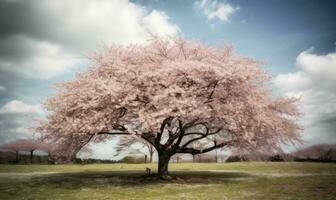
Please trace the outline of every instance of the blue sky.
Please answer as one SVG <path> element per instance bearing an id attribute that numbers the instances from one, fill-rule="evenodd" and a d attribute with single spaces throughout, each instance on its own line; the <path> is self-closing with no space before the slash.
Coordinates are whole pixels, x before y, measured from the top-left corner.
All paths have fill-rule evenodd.
<path id="1" fill-rule="evenodd" d="M 234 45 L 238 53 L 255 57 L 269 62 L 271 73 L 281 73 L 291 71 L 295 71 L 293 64 L 298 54 L 302 51 L 314 46 L 317 54 L 330 52 L 335 50 L 336 32 L 336 18 L 335 13 L 336 1 L 278 1 L 274 0 L 246 1 L 223 1 L 239 9 L 229 16 L 230 22 L 222 21 L 219 19 L 207 20 L 203 13 L 196 9 L 195 1 L 184 1 L 150 1 L 144 4 L 152 8 L 163 10 L 167 15 L 171 17 L 172 21 L 178 25 L 185 36 L 205 41 L 214 44 L 225 42 L 230 43 Z"/>
<path id="2" fill-rule="evenodd" d="M 159 35 L 179 35 L 220 47 L 227 43 L 233 45 L 237 54 L 254 57 L 266 62 L 265 68 L 274 78 L 272 86 L 277 94 L 302 97 L 302 111 L 306 114 L 301 120 L 307 145 L 315 143 L 336 143 L 336 56 L 335 52 L 336 32 L 336 1 L 298 0 L 281 1 L 277 0 L 243 0 L 237 1 L 203 0 L 196 1 L 178 0 L 173 1 L 153 0 L 128 1 L 124 0 L 106 1 L 90 0 L 86 1 L 72 0 L 49 1 L 35 0 L 28 1 L 16 0 L 2 0 L 0 4 L 0 143 L 26 137 L 32 137 L 32 133 L 25 128 L 32 124 L 31 117 L 43 117 L 44 113 L 41 103 L 54 92 L 51 85 L 59 81 L 71 79 L 77 71 L 85 70 L 88 63 L 85 57 L 89 52 L 99 49 L 102 44 L 125 44 L 146 42 L 148 38 L 148 30 Z M 95 157 L 110 158 L 112 152 L 102 153 L 106 146 L 102 145 L 96 147 Z"/>

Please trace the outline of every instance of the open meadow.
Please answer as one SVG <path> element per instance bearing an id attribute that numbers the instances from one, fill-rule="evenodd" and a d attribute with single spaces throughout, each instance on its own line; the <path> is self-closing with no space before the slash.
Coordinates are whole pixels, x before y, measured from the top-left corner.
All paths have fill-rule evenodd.
<path id="1" fill-rule="evenodd" d="M 323 199 L 336 199 L 336 164 L 329 163 L 269 162 L 246 162 L 242 163 L 170 163 L 169 168 L 172 180 L 159 180 L 145 174 L 145 168 L 149 167 L 155 172 L 157 164 L 111 164 L 65 165 L 0 165 L 0 199 L 228 199 L 232 200 L 239 199 Z"/>

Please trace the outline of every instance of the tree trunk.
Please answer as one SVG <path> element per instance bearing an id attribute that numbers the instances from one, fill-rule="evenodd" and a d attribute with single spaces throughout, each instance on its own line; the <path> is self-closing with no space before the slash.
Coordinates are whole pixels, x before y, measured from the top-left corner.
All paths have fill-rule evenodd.
<path id="1" fill-rule="evenodd" d="M 159 154 L 158 168 L 158 172 L 157 176 L 162 179 L 167 179 L 169 178 L 168 173 L 168 166 L 170 158 L 170 155 L 166 154 Z"/>
<path id="2" fill-rule="evenodd" d="M 147 154 L 145 154 L 145 163 L 147 163 Z"/>
<path id="3" fill-rule="evenodd" d="M 30 164 L 33 164 L 33 154 L 34 150 L 31 150 L 30 153 Z"/>
<path id="4" fill-rule="evenodd" d="M 49 164 L 53 164 L 52 161 L 52 159 L 53 161 L 52 156 L 50 151 L 48 151 L 47 163 Z"/>
<path id="5" fill-rule="evenodd" d="M 153 153 L 155 152 L 151 151 L 149 157 L 150 155 L 149 159 L 149 163 L 152 163 Z"/>
<path id="6" fill-rule="evenodd" d="M 16 151 L 16 164 L 20 163 L 19 162 L 19 151 Z"/>
<path id="7" fill-rule="evenodd" d="M 215 153 L 215 162 L 218 163 L 218 153 L 216 148 Z"/>
<path id="8" fill-rule="evenodd" d="M 196 155 L 192 154 L 193 158 L 193 162 L 195 162 L 195 156 Z"/>

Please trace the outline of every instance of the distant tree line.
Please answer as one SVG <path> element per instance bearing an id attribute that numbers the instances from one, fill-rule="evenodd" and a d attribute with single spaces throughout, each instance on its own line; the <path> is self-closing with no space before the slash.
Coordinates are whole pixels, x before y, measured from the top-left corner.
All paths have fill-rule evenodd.
<path id="1" fill-rule="evenodd" d="M 286 161 L 309 162 L 336 162 L 336 145 L 334 144 L 316 144 L 318 145 L 313 145 L 291 153 L 285 154 L 286 153 L 280 154 L 271 155 L 259 154 L 248 154 L 232 155 L 225 161 L 227 162 L 231 162 L 254 161 L 274 161 L 272 162 L 278 161 L 278 162 L 282 161 Z"/>
<path id="2" fill-rule="evenodd" d="M 31 164 L 31 162 L 35 164 L 52 164 L 47 155 L 35 155 L 31 158 L 30 154 L 22 152 L 21 151 L 18 155 L 18 158 L 16 158 L 16 153 L 9 151 L 0 151 L 0 164 Z"/>
<path id="3" fill-rule="evenodd" d="M 272 155 L 251 153 L 233 154 L 229 156 L 221 154 L 217 152 L 196 155 L 191 158 L 184 154 L 177 154 L 171 157 L 170 162 L 174 163 L 187 162 L 238 162 L 261 161 L 279 162 L 284 161 L 311 162 L 336 162 L 336 145 L 326 144 L 318 144 L 287 154 L 276 154 Z M 2 145 L 2 151 L 0 151 L 0 164 L 55 164 L 66 163 L 67 157 L 58 157 L 57 160 L 53 159 L 52 153 L 48 152 L 46 148 L 41 143 L 37 143 L 30 141 L 22 141 L 22 140 L 10 144 Z M 120 160 L 101 159 L 85 158 L 75 158 L 71 163 L 82 164 L 105 163 L 145 163 L 152 162 L 152 155 L 147 156 L 152 152 L 144 152 L 132 150 L 131 153 Z M 45 155 L 31 153 L 39 149 L 45 149 Z"/>

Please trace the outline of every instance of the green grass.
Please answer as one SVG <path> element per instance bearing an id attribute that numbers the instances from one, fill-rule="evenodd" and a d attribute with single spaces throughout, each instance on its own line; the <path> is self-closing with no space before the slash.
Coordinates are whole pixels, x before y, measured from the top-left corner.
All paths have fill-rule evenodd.
<path id="1" fill-rule="evenodd" d="M 224 164 L 192 163 L 170 164 L 170 173 L 174 178 L 168 181 L 161 181 L 145 175 L 145 167 L 150 167 L 155 170 L 156 164 L 102 164 L 78 165 L 0 165 L 0 199 L 231 199 L 315 199 L 336 199 L 336 164 L 283 162 L 275 163 L 253 162 L 249 163 L 234 163 Z"/>
<path id="2" fill-rule="evenodd" d="M 174 171 L 178 170 L 181 171 L 193 171 L 216 170 L 243 171 L 253 172 L 272 173 L 325 173 L 336 173 L 336 164 L 332 163 L 320 163 L 298 162 L 248 162 L 242 163 L 237 162 L 233 163 L 169 163 L 169 169 Z M 140 170 L 144 171 L 146 167 L 148 167 L 155 170 L 157 166 L 157 163 L 145 164 L 128 164 L 118 163 L 116 164 L 92 164 L 82 165 L 78 164 L 56 165 L 0 165 L 0 172 L 19 172 L 27 173 L 36 172 L 94 172 L 109 171 Z"/>

